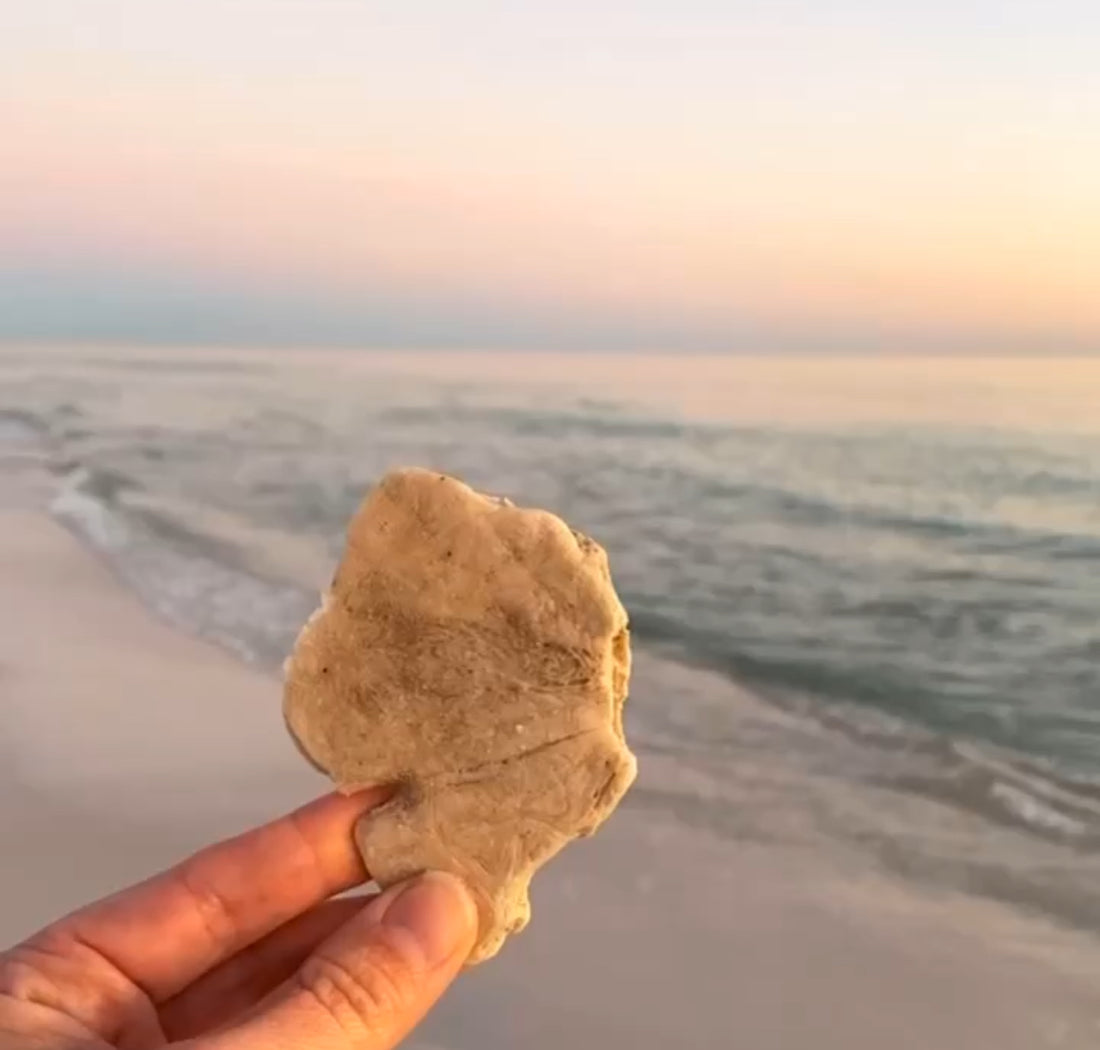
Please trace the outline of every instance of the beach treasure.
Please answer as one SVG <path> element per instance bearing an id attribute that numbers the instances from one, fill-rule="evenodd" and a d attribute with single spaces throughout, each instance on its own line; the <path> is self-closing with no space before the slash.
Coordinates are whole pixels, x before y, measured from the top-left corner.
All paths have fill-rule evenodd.
<path id="1" fill-rule="evenodd" d="M 546 511 L 525 509 L 479 493 L 446 475 L 414 469 L 390 473 L 371 491 L 349 525 L 345 554 L 320 609 L 307 622 L 287 663 L 284 704 L 285 723 L 306 757 L 345 790 L 376 784 L 394 785 L 393 799 L 361 818 L 356 840 L 371 876 L 384 887 L 426 869 L 452 870 L 468 883 L 479 906 L 480 932 L 471 963 L 488 958 L 529 919 L 528 886 L 534 871 L 575 837 L 592 833 L 617 805 L 635 776 L 636 764 L 623 736 L 622 707 L 627 692 L 630 658 L 626 613 L 615 593 L 603 548 Z"/>

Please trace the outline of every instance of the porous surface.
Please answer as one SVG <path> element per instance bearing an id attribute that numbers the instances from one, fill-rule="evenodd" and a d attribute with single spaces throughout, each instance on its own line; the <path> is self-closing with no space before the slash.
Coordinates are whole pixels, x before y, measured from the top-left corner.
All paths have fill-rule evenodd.
<path id="1" fill-rule="evenodd" d="M 396 788 L 391 801 L 362 818 L 355 832 L 370 875 L 384 887 L 426 869 L 450 870 L 465 879 L 477 899 L 481 928 L 471 963 L 488 958 L 529 919 L 528 887 L 533 872 L 573 838 L 591 833 L 612 811 L 635 777 L 635 762 L 623 738 L 622 713 L 629 673 L 627 616 L 613 589 L 604 550 L 548 512 L 521 508 L 478 493 L 456 479 L 419 469 L 390 473 L 372 490 L 349 525 L 346 551 L 322 606 L 306 624 L 287 665 L 284 712 L 288 728 L 306 757 L 344 789 L 387 783 Z"/>

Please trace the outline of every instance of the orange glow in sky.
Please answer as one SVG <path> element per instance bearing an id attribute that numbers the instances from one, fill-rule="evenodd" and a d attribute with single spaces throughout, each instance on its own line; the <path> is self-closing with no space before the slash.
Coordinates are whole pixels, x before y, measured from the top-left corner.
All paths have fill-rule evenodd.
<path id="1" fill-rule="evenodd" d="M 1024 33 L 976 50 L 946 9 L 920 26 L 825 22 L 809 13 L 798 29 L 705 4 L 642 5 L 649 18 L 615 4 L 599 5 L 586 33 L 569 21 L 571 3 L 556 15 L 504 17 L 498 4 L 474 4 L 472 17 L 457 23 L 436 4 L 414 3 L 422 18 L 396 23 L 380 4 L 273 4 L 263 22 L 249 22 L 250 0 L 227 19 L 223 6 L 199 0 L 161 26 L 147 6 L 113 0 L 119 19 L 82 27 L 73 0 L 20 16 L 0 47 L 5 84 L 0 94 L 0 300 L 6 271 L 58 267 L 79 284 L 81 267 L 201 275 L 261 298 L 288 286 L 322 299 L 404 295 L 643 325 L 656 316 L 691 339 L 749 327 L 765 345 L 771 332 L 855 331 L 889 341 L 908 331 L 969 341 L 1054 340 L 1051 351 L 1100 344 L 1100 76 L 1073 34 L 1044 42 Z"/>

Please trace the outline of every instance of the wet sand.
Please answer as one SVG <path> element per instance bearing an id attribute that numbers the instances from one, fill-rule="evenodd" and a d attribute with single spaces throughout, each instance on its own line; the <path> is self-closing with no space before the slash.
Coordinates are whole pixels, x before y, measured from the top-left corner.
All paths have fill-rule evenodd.
<path id="1" fill-rule="evenodd" d="M 806 851 L 738 842 L 685 826 L 658 808 L 627 804 L 596 839 L 573 847 L 536 881 L 533 925 L 496 959 L 466 976 L 409 1045 L 416 1050 L 557 1049 L 564 1045 L 615 1050 L 678 1047 L 813 1050 L 1082 1048 L 1100 1046 L 1100 948 L 1091 940 L 1001 905 L 945 893 L 927 893 Z M 325 782 L 301 761 L 281 730 L 278 682 L 162 624 L 41 509 L 40 494 L 5 471 L 0 516 L 0 940 L 6 944 L 77 904 L 144 876 L 207 842 L 265 820 L 325 790 Z"/>

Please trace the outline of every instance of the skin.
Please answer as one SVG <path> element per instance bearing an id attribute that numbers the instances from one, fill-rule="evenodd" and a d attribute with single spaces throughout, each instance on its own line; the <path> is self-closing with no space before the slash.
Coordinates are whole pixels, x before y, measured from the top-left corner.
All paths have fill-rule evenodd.
<path id="1" fill-rule="evenodd" d="M 198 1050 L 388 1050 L 398 1044 L 450 984 L 470 953 L 476 934 L 476 913 L 468 892 L 454 876 L 429 873 L 373 897 L 333 897 L 368 880 L 351 834 L 357 817 L 385 800 L 385 792 L 372 790 L 350 797 L 328 795 L 277 821 L 203 850 L 178 866 L 62 919 L 0 955 L 0 1050 L 86 1050 L 176 1047 Z"/>

